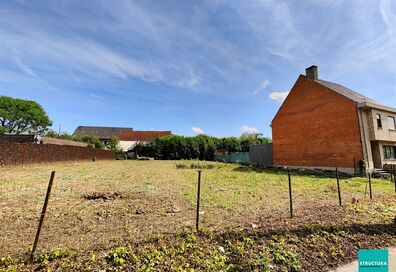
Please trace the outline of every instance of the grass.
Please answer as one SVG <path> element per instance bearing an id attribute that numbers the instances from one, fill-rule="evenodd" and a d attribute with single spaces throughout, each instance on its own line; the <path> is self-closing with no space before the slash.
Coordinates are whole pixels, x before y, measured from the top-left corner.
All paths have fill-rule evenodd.
<path id="1" fill-rule="evenodd" d="M 225 166 L 225 164 L 224 163 L 205 161 L 182 161 L 180 162 L 176 162 L 175 166 L 177 170 L 178 169 L 212 169 L 221 168 Z"/>
<path id="2" fill-rule="evenodd" d="M 308 238 L 297 230 L 319 225 L 319 229 L 336 224 L 347 230 L 351 224 L 389 224 L 395 215 L 396 209 L 393 184 L 385 179 L 372 179 L 374 201 L 369 201 L 366 193 L 366 178 L 340 179 L 344 207 L 339 207 L 335 179 L 313 175 L 297 173 L 292 173 L 292 181 L 295 218 L 289 219 L 288 179 L 285 171 L 263 170 L 235 164 L 189 161 L 95 161 L 97 162 L 62 163 L 12 167 L 3 167 L 0 179 L 0 268 L 18 266 L 31 247 L 43 203 L 50 172 L 56 169 L 56 177 L 39 244 L 40 259 L 36 259 L 36 266 L 43 262 L 45 267 L 62 263 L 64 259 L 88 262 L 94 268 L 111 266 L 115 269 L 126 264 L 138 271 L 153 265 L 158 268 L 163 261 L 176 268 L 187 263 L 193 267 L 202 269 L 225 270 L 234 267 L 261 269 L 272 267 L 292 270 L 283 263 L 294 263 L 295 268 L 304 267 L 307 261 L 299 257 L 300 248 L 307 245 Z M 197 174 L 197 169 L 202 169 L 201 210 L 205 212 L 201 217 L 201 226 L 211 234 L 190 245 L 197 251 L 196 262 L 181 261 L 192 253 L 175 251 L 180 245 L 187 242 L 183 232 L 191 233 L 194 226 Z M 252 229 L 252 224 L 258 225 L 261 235 L 268 235 L 268 231 L 286 229 L 298 237 L 298 247 L 288 240 L 275 247 L 261 241 L 256 233 L 250 234 L 245 231 L 228 239 L 231 244 L 227 245 L 225 236 L 239 229 Z M 336 241 L 330 241 L 327 249 L 318 248 L 318 254 L 332 254 L 344 260 L 351 255 L 341 258 L 340 244 Z M 155 237 L 166 235 L 162 240 L 176 252 L 165 251 Z M 237 251 L 247 247 L 242 236 L 254 242 L 246 254 Z M 228 253 L 224 255 L 217 249 L 222 245 Z M 360 199 L 357 205 L 350 204 L 352 198 Z M 200 266 L 206 255 L 211 261 Z M 285 239 L 284 232 L 278 232 L 279 239 Z M 147 263 L 149 258 L 154 264 Z M 96 260 L 93 264 L 91 258 Z"/>

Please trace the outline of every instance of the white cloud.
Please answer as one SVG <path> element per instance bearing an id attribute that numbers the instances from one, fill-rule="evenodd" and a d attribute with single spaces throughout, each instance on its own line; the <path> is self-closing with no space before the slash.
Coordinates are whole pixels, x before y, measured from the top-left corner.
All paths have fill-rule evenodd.
<path id="1" fill-rule="evenodd" d="M 380 11 L 382 18 L 384 22 L 387 26 L 389 35 L 394 42 L 396 42 L 396 12 L 392 12 L 392 1 L 388 0 L 382 0 L 380 4 Z"/>
<path id="2" fill-rule="evenodd" d="M 241 133 L 245 134 L 246 133 L 259 133 L 259 130 L 257 128 L 246 125 L 242 126 L 240 129 Z"/>
<path id="3" fill-rule="evenodd" d="M 286 98 L 289 93 L 289 91 L 284 91 L 286 92 L 273 92 L 269 94 L 269 98 L 272 100 L 279 101 L 279 102 L 283 102 Z"/>
<path id="4" fill-rule="evenodd" d="M 198 134 L 204 134 L 204 132 L 201 128 L 197 127 L 192 127 L 192 129 L 191 127 L 192 131 Z"/>
<path id="5" fill-rule="evenodd" d="M 271 82 L 267 79 L 263 80 L 258 88 L 257 88 L 253 91 L 253 95 L 257 95 L 260 91 L 264 90 L 270 83 Z"/>

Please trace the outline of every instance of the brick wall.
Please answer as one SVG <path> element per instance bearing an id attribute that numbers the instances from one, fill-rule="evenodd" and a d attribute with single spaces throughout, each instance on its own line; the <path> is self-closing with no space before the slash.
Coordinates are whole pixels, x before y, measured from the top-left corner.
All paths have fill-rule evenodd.
<path id="1" fill-rule="evenodd" d="M 291 91 L 272 123 L 274 165 L 296 166 L 327 167 L 342 167 L 353 168 L 354 157 L 357 162 L 363 158 L 363 153 L 360 135 L 360 131 L 356 103 L 337 93 L 315 82 L 308 79 L 304 76 L 300 76 Z"/>
<path id="2" fill-rule="evenodd" d="M 115 159 L 115 155 L 112 151 L 102 150 L 92 148 L 72 146 L 52 145 L 44 145 L 28 143 L 20 143 L 0 142 L 0 165 L 11 165 L 37 163 L 63 161 L 91 160 L 95 157 L 100 160 L 111 160 Z"/>

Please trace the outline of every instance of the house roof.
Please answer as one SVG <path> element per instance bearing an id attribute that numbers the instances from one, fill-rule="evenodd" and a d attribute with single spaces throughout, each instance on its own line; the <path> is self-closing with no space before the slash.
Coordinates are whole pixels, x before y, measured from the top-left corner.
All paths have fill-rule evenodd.
<path id="1" fill-rule="evenodd" d="M 378 103 L 370 98 L 352 90 L 342 85 L 335 83 L 319 79 L 315 80 L 315 81 L 324 86 L 348 98 L 358 103 L 362 103 L 367 102 L 375 104 L 379 104 Z"/>
<path id="2" fill-rule="evenodd" d="M 121 134 L 126 131 L 133 131 L 133 129 L 132 128 L 118 127 L 107 127 L 87 126 L 78 126 L 74 132 L 73 135 L 92 135 L 96 136 L 100 139 L 109 139 L 113 136 L 121 137 L 120 136 Z"/>
<path id="3" fill-rule="evenodd" d="M 358 104 L 358 107 L 363 108 L 374 108 L 388 111 L 392 112 L 396 112 L 396 109 L 391 107 L 385 106 L 368 97 L 364 95 L 354 91 L 342 85 L 335 83 L 319 79 L 318 79 L 314 81 L 350 99 Z"/>
<path id="4" fill-rule="evenodd" d="M 171 131 L 124 131 L 120 136 L 120 140 L 123 141 L 153 141 L 157 138 L 163 137 L 172 134 Z"/>

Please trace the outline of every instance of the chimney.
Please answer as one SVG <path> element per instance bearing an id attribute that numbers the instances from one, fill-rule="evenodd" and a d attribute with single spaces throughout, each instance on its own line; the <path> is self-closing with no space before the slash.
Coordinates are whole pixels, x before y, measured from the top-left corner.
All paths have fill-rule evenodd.
<path id="1" fill-rule="evenodd" d="M 306 77 L 311 80 L 318 80 L 318 70 L 316 65 L 313 65 L 307 68 L 306 69 Z"/>

